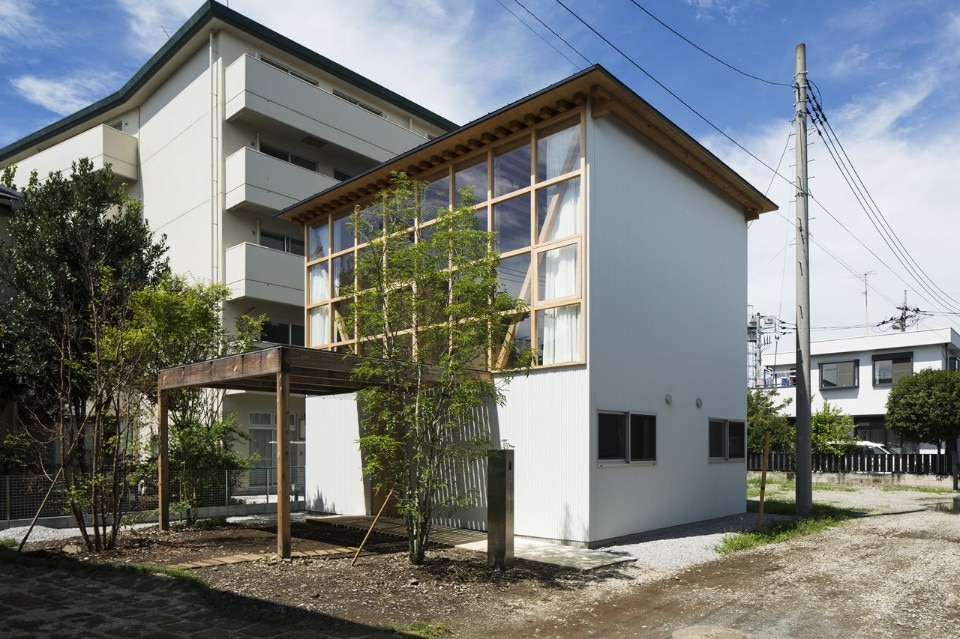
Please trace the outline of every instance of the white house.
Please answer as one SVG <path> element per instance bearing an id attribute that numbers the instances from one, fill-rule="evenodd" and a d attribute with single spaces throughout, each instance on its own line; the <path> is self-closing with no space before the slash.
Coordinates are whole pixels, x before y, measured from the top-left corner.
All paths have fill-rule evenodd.
<path id="1" fill-rule="evenodd" d="M 349 352 L 357 344 L 337 293 L 340 275 L 357 250 L 347 217 L 387 183 L 391 172 L 403 171 L 427 182 L 438 201 L 451 205 L 459 187 L 474 186 L 479 214 L 498 235 L 503 286 L 529 304 L 529 312 L 514 321 L 513 339 L 535 349 L 537 362 L 529 376 L 515 378 L 507 390 L 507 402 L 492 419 L 495 439 L 515 448 L 515 533 L 586 546 L 649 530 L 743 512 L 745 508 L 745 400 L 742 381 L 748 221 L 776 208 L 767 198 L 605 70 L 595 66 L 447 134 L 282 211 L 281 218 L 306 225 L 307 346 Z M 361 477 L 356 404 L 353 395 L 307 398 L 307 508 L 353 514 L 372 512 L 373 497 Z M 449 523 L 483 528 L 483 506 Z"/>
<path id="2" fill-rule="evenodd" d="M 853 417 L 856 436 L 860 439 L 884 444 L 899 452 L 918 452 L 917 443 L 902 442 L 897 435 L 885 427 L 886 401 L 890 390 L 901 377 L 926 369 L 960 370 L 960 336 L 951 328 L 940 328 L 813 342 L 811 346 L 811 390 L 814 410 L 820 409 L 825 399 Z M 774 363 L 765 367 L 765 385 L 775 388 L 780 397 L 795 399 L 796 363 L 795 351 L 777 355 Z M 795 417 L 795 402 L 791 401 L 787 411 L 790 417 Z"/>
<path id="3" fill-rule="evenodd" d="M 232 292 L 223 312 L 228 329 L 240 314 L 268 315 L 265 342 L 303 345 L 303 243 L 300 226 L 271 216 L 274 212 L 374 166 L 453 128 L 454 124 L 216 2 L 207 1 L 126 84 L 115 93 L 0 150 L 0 166 L 18 165 L 17 181 L 25 184 L 32 169 L 43 177 L 56 169 L 69 174 L 71 162 L 87 156 L 99 167 L 109 162 L 131 197 L 141 200 L 152 230 L 167 237 L 172 270 L 227 285 Z M 259 452 L 265 465 L 273 465 L 275 410 L 272 397 L 248 392 L 227 395 L 223 410 L 237 414 L 239 425 L 250 428 L 250 452 Z M 291 427 L 302 424 L 303 397 L 294 400 L 289 420 Z M 293 465 L 303 466 L 303 445 L 296 444 Z M 293 439 L 302 443 L 302 427 Z"/>

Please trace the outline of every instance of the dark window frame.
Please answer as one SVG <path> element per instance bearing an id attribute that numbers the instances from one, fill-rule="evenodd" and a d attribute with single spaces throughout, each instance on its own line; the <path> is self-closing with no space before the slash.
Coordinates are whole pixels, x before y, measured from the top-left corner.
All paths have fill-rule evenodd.
<path id="1" fill-rule="evenodd" d="M 656 414 L 628 411 L 599 410 L 598 414 L 597 429 L 597 460 L 599 465 L 655 464 L 657 460 L 656 441 Z M 611 434 L 616 441 L 611 441 Z M 616 431 L 610 432 L 612 426 Z"/>
<path id="2" fill-rule="evenodd" d="M 746 421 L 710 418 L 708 422 L 708 460 L 713 461 L 725 461 L 743 463 L 746 458 Z"/>
<path id="3" fill-rule="evenodd" d="M 305 340 L 305 326 L 291 322 L 266 320 L 263 326 L 260 341 L 264 343 L 298 346 L 304 346 Z M 285 332 L 286 336 L 284 342 L 273 338 L 278 337 Z"/>
<path id="4" fill-rule="evenodd" d="M 822 390 L 846 389 L 859 387 L 859 359 L 853 359 L 851 360 L 841 360 L 819 363 L 819 375 L 820 373 L 819 388 Z M 846 385 L 841 381 L 846 377 L 841 374 L 840 366 L 848 364 L 852 367 L 851 373 L 852 383 Z M 826 384 L 827 377 L 824 372 L 825 367 L 836 366 L 836 383 L 832 384 Z"/>
<path id="5" fill-rule="evenodd" d="M 877 354 L 872 356 L 872 375 L 874 387 L 893 387 L 900 378 L 913 374 L 913 352 L 897 352 L 895 353 L 889 353 Z M 889 362 L 890 366 L 890 376 L 881 378 L 878 369 L 878 363 Z M 903 371 L 903 364 L 909 364 L 909 372 Z M 896 370 L 899 364 L 900 370 Z"/>

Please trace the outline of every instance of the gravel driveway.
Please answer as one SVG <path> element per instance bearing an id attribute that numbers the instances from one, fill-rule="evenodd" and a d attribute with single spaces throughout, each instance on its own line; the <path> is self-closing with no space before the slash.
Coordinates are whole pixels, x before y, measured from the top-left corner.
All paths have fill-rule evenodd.
<path id="1" fill-rule="evenodd" d="M 871 638 L 960 638 L 960 516 L 954 509 L 953 495 L 894 491 L 863 487 L 855 492 L 815 490 L 814 502 L 867 510 L 867 514 L 818 534 L 775 545 L 735 553 L 707 563 L 692 554 L 689 567 L 672 571 L 663 569 L 658 550 L 646 562 L 641 544 L 631 550 L 638 558 L 635 582 L 597 588 L 582 594 L 574 615 L 562 609 L 527 631 L 527 636 L 568 638 L 588 636 L 693 639 Z"/>

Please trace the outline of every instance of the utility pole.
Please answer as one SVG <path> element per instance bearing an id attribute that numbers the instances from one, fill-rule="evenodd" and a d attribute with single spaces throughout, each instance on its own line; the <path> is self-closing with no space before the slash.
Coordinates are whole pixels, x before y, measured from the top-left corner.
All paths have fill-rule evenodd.
<path id="1" fill-rule="evenodd" d="M 796 313 L 797 335 L 796 368 L 797 381 L 796 388 L 796 512 L 798 516 L 806 516 L 812 511 L 812 454 L 810 385 L 811 381 L 810 354 L 810 318 L 808 196 L 807 153 L 807 119 L 809 115 L 807 105 L 807 78 L 805 45 L 801 42 L 795 48 L 796 64 L 795 86 L 796 90 L 796 173 L 797 177 L 796 210 L 797 219 L 796 224 Z"/>

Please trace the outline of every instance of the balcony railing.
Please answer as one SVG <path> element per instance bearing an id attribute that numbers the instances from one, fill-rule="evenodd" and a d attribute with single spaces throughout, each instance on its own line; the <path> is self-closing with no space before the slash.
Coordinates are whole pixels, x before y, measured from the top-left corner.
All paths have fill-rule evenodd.
<path id="1" fill-rule="evenodd" d="M 265 63 L 249 55 L 245 55 L 232 63 L 226 70 L 226 102 L 225 115 L 228 121 L 247 120 L 258 126 L 271 122 L 282 124 L 379 162 L 383 162 L 427 141 L 425 137 L 372 112 Z"/>
<path id="2" fill-rule="evenodd" d="M 304 299 L 303 284 L 304 280 L 303 257 L 250 243 L 241 243 L 226 250 L 225 270 L 226 284 L 230 290 L 229 300 L 236 300 L 242 298 L 250 298 L 291 305 L 302 306 Z"/>
<path id="3" fill-rule="evenodd" d="M 226 209 L 231 210 L 247 208 L 260 212 L 272 212 L 283 209 L 336 184 L 336 179 L 289 163 L 246 147 L 226 157 Z"/>
<path id="4" fill-rule="evenodd" d="M 138 138 L 106 125 L 100 125 L 50 147 L 18 163 L 18 175 L 28 175 L 35 169 L 41 177 L 57 170 L 69 175 L 72 163 L 81 158 L 89 158 L 95 169 L 102 169 L 106 164 L 110 164 L 116 177 L 127 182 L 134 182 L 138 180 Z"/>

